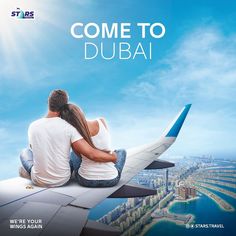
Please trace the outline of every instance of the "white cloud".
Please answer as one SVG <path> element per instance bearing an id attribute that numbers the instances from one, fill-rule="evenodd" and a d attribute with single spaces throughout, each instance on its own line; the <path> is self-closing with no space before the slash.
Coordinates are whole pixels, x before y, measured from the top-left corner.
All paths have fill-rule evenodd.
<path id="1" fill-rule="evenodd" d="M 27 127 L 26 123 L 22 122 L 18 122 L 17 124 L 9 123 L 11 122 L 1 121 L 0 119 L 0 161 L 6 160 L 11 161 L 7 158 L 10 157 L 14 157 L 14 159 L 18 159 L 19 154 L 21 149 L 25 147 L 27 144 Z"/>
<path id="2" fill-rule="evenodd" d="M 235 35 L 224 35 L 216 27 L 201 27 L 186 35 L 180 41 L 169 53 L 163 60 L 157 62 L 155 66 L 139 76 L 137 80 L 122 91 L 125 96 L 125 100 L 128 101 L 143 103 L 140 113 L 135 115 L 137 120 L 133 123 L 138 123 L 139 126 L 132 125 L 130 122 L 129 127 L 120 126 L 118 130 L 122 130 L 120 139 L 122 136 L 122 132 L 134 134 L 136 139 L 148 140 L 156 138 L 154 130 L 159 126 L 158 119 L 166 119 L 168 113 L 172 113 L 176 107 L 180 107 L 187 103 L 193 103 L 193 106 L 181 132 L 179 138 L 170 153 L 194 155 L 209 154 L 232 154 L 236 152 L 235 144 L 231 141 L 235 138 L 235 128 L 236 118 L 235 114 L 236 102 L 236 40 Z M 129 141 L 125 138 L 126 142 L 133 142 L 132 135 Z M 156 111 L 157 109 L 162 110 L 162 114 Z M 144 116 L 142 114 L 150 114 L 150 117 Z"/>
<path id="3" fill-rule="evenodd" d="M 28 125 L 27 122 L 20 122 L 14 123 L 6 121 L 0 120 L 0 175 L 0 180 L 9 178 L 14 177 L 18 175 L 18 168 L 20 165 L 20 161 L 19 157 L 21 149 L 26 147 L 27 145 L 27 129 Z"/>
<path id="4" fill-rule="evenodd" d="M 227 155 L 232 155 L 235 150 L 235 143 L 231 140 L 234 140 L 235 136 L 234 132 L 230 132 L 235 123 L 235 118 L 229 118 L 228 114 L 221 111 L 216 111 L 215 113 L 203 112 L 197 110 L 193 107 L 190 111 L 176 141 L 173 145 L 163 156 L 182 155 L 214 155 L 218 157 L 223 153 L 227 158 Z M 163 108 L 161 113 L 159 109 L 149 114 L 144 112 L 136 113 L 137 114 L 127 112 L 125 113 L 120 110 L 114 115 L 107 117 L 111 131 L 113 147 L 116 148 L 129 148 L 153 142 L 153 141 L 158 140 L 162 133 L 178 112 L 178 109 L 172 110 L 174 109 Z"/>
<path id="5" fill-rule="evenodd" d="M 234 35 L 224 35 L 215 28 L 205 27 L 201 27 L 184 37 L 181 41 L 164 60 L 158 61 L 155 67 L 140 76 L 134 84 L 123 91 L 126 95 L 130 96 L 147 97 L 145 98 L 156 100 L 169 95 L 179 101 L 185 101 L 186 99 L 199 100 L 199 97 L 208 101 L 214 99 L 218 99 L 232 102 L 232 98 L 236 102 L 236 98 L 231 97 L 236 93 L 236 39 Z"/>

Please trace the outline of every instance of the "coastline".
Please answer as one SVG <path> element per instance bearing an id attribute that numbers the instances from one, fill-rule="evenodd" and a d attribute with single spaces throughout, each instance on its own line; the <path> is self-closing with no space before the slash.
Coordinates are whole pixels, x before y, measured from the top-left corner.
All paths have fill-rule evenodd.
<path id="1" fill-rule="evenodd" d="M 235 210 L 235 208 L 230 204 L 223 199 L 217 195 L 204 188 L 200 187 L 195 185 L 195 186 L 197 189 L 197 190 L 211 199 L 216 203 L 221 210 L 228 212 L 234 212 Z"/>
<path id="2" fill-rule="evenodd" d="M 183 227 L 187 224 L 184 224 L 180 221 L 171 219 L 164 217 L 160 219 L 153 218 L 150 224 L 146 225 L 145 226 L 142 231 L 139 235 L 140 236 L 144 236 L 152 227 L 160 222 L 167 221 L 165 222 L 170 222 Z M 192 214 L 188 214 L 186 215 L 191 215 L 191 219 L 188 223 L 188 224 L 193 222 L 194 218 L 194 215 Z"/>
<path id="3" fill-rule="evenodd" d="M 150 223 L 144 227 L 142 231 L 139 235 L 142 236 L 144 236 L 152 227 L 160 222 L 167 221 L 168 223 L 168 221 L 180 226 L 184 226 L 183 227 L 187 224 L 183 223 L 183 221 L 179 220 L 174 220 L 167 217 L 163 217 L 163 218 L 156 219 L 158 218 L 152 218 L 152 219 L 151 223 Z M 189 199 L 183 200 L 179 199 L 175 199 L 172 201 L 164 208 L 161 210 L 166 210 L 169 214 L 173 214 L 173 213 L 169 211 L 170 207 L 179 202 L 183 203 L 186 202 L 190 202 L 199 199 L 199 196 L 196 196 L 196 197 Z M 186 223 L 188 224 L 193 222 L 195 217 L 193 214 L 179 214 L 177 215 L 191 216 L 190 220 Z"/>
<path id="4" fill-rule="evenodd" d="M 184 200 L 180 199 L 175 199 L 169 203 L 167 207 L 168 207 L 168 211 L 169 213 L 169 208 L 176 203 L 181 202 L 181 203 L 185 203 L 189 202 L 194 201 L 200 198 L 201 197 L 197 196 L 196 197 Z"/>

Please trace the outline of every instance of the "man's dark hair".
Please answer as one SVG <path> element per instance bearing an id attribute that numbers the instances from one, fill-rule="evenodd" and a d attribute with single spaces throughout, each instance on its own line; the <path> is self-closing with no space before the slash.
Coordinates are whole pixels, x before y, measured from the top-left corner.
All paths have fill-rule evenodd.
<path id="1" fill-rule="evenodd" d="M 62 90 L 53 90 L 50 94 L 48 100 L 49 110 L 53 112 L 60 112 L 61 108 L 66 104 L 68 103 L 68 95 L 66 91 Z"/>

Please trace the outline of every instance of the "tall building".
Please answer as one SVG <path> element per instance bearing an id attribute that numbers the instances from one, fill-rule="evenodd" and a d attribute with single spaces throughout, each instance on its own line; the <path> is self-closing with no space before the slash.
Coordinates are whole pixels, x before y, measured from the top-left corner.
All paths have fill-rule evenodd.
<path id="1" fill-rule="evenodd" d="M 196 189 L 191 187 L 181 186 L 179 187 L 177 187 L 176 193 L 184 199 L 186 199 L 190 197 L 190 196 L 192 197 L 196 197 Z"/>
<path id="2" fill-rule="evenodd" d="M 133 198 L 128 198 L 128 205 L 133 208 L 135 205 L 135 199 Z"/>
<path id="3" fill-rule="evenodd" d="M 166 169 L 165 183 L 165 188 L 167 194 L 168 192 L 168 169 Z"/>
<path id="4" fill-rule="evenodd" d="M 179 188 L 178 189 L 178 195 L 182 197 L 183 199 L 187 199 L 188 195 L 187 197 L 187 192 L 185 188 L 186 187 L 181 187 Z"/>
<path id="5" fill-rule="evenodd" d="M 189 196 L 196 197 L 196 189 L 191 187 L 186 187 L 188 197 Z"/>
<path id="6" fill-rule="evenodd" d="M 161 201 L 160 199 L 159 205 L 159 209 L 161 209 L 166 206 L 173 197 L 173 192 L 170 192 L 169 194 L 165 196 Z"/>

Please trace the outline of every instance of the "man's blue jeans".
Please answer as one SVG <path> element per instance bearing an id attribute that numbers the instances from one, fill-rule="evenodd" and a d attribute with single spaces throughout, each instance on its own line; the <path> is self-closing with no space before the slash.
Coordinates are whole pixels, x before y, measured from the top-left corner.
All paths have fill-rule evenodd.
<path id="1" fill-rule="evenodd" d="M 31 149 L 30 148 L 26 148 L 22 150 L 20 154 L 20 158 L 22 165 L 26 171 L 30 174 L 31 172 L 31 170 L 33 166 L 33 153 Z"/>
<path id="2" fill-rule="evenodd" d="M 71 171 L 75 171 L 75 177 L 79 184 L 83 186 L 90 187 L 110 187 L 115 185 L 119 182 L 123 168 L 125 163 L 126 157 L 126 151 L 122 149 L 118 150 L 115 150 L 115 151 L 117 155 L 117 161 L 115 164 L 115 166 L 118 171 L 118 175 L 116 178 L 109 180 L 89 180 L 84 178 L 78 174 L 78 171 L 80 167 L 82 160 L 83 159 L 79 156 L 78 156 L 73 152 L 71 152 L 70 162 L 71 170 Z"/>

